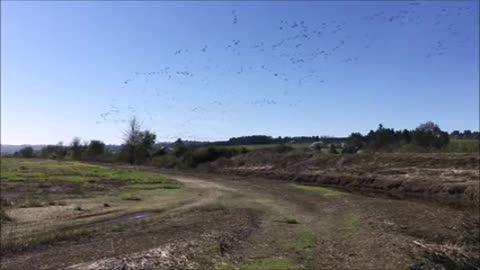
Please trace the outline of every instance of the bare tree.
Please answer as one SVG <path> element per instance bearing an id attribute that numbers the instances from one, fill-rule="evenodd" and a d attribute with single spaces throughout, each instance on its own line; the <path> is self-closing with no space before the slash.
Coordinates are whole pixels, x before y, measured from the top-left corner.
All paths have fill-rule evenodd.
<path id="1" fill-rule="evenodd" d="M 136 157 L 137 149 L 141 143 L 141 130 L 140 132 L 141 125 L 136 118 L 137 117 L 134 117 L 129 121 L 128 128 L 123 132 L 124 136 L 124 144 L 126 149 L 125 149 L 127 153 L 127 161 L 131 164 L 135 164 L 136 160 Z"/>

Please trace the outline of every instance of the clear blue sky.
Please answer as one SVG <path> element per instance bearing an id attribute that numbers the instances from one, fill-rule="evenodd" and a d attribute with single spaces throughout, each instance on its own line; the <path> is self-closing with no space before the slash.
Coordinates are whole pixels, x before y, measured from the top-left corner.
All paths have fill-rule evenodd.
<path id="1" fill-rule="evenodd" d="M 431 120 L 447 131 L 468 129 L 479 130 L 479 1 L 408 2 L 404 1 L 273 2 L 183 1 L 161 2 L 90 2 L 76 1 L 9 2 L 1 1 L 1 127 L 2 143 L 7 144 L 70 142 L 74 135 L 86 140 L 99 139 L 109 143 L 119 143 L 127 120 L 134 115 L 143 121 L 143 126 L 156 132 L 160 141 L 177 139 L 217 140 L 241 135 L 264 134 L 276 136 L 297 135 L 322 135 L 345 136 L 355 131 L 366 132 L 381 123 L 386 127 L 414 129 L 420 122 Z"/>

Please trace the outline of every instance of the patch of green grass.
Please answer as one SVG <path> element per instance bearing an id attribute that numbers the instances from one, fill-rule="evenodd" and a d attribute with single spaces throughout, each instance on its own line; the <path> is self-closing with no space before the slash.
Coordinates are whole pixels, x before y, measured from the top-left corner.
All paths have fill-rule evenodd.
<path id="1" fill-rule="evenodd" d="M 453 153 L 478 153 L 480 150 L 480 144 L 479 140 L 459 139 L 452 139 L 444 150 L 444 152 Z"/>
<path id="2" fill-rule="evenodd" d="M 40 159 L 3 158 L 1 158 L 1 179 L 4 180 L 51 181 L 59 181 L 82 182 L 95 185 L 97 180 L 117 180 L 126 181 L 132 184 L 162 184 L 168 187 L 181 186 L 177 181 L 166 178 L 158 174 L 150 172 L 145 172 L 140 170 L 117 168 L 113 168 L 97 165 L 89 164 L 73 161 L 64 161 Z"/>
<path id="3" fill-rule="evenodd" d="M 141 199 L 142 198 L 137 195 L 132 193 L 126 193 L 122 195 L 121 194 L 121 199 L 124 200 L 140 201 Z"/>
<path id="4" fill-rule="evenodd" d="M 350 238 L 355 236 L 360 232 L 361 228 L 361 219 L 360 215 L 354 212 L 349 212 L 345 214 L 344 213 L 343 224 L 344 234 L 345 236 Z"/>
<path id="5" fill-rule="evenodd" d="M 219 257 L 212 259 L 212 265 L 211 269 L 220 270 L 234 270 L 241 269 L 237 266 L 236 266 L 227 259 L 223 257 L 219 256 Z"/>
<path id="6" fill-rule="evenodd" d="M 347 213 L 345 221 L 347 225 L 353 227 L 357 227 L 360 223 L 360 216 L 356 213 L 354 212 L 352 212 L 348 214 Z"/>
<path id="7" fill-rule="evenodd" d="M 6 214 L 5 210 L 0 208 L 0 224 L 1 222 L 12 221 L 10 217 Z"/>
<path id="8" fill-rule="evenodd" d="M 289 184 L 289 187 L 296 189 L 307 191 L 320 193 L 323 196 L 328 197 L 332 197 L 344 195 L 346 195 L 349 193 L 339 191 L 334 189 L 317 186 L 311 186 L 296 184 Z"/>
<path id="9" fill-rule="evenodd" d="M 296 253 L 299 253 L 312 252 L 313 250 L 316 246 L 316 235 L 313 231 L 309 230 L 305 230 L 298 234 L 294 239 L 289 240 L 286 244 L 287 247 Z"/>
<path id="10" fill-rule="evenodd" d="M 295 254 L 295 258 L 298 258 L 308 268 L 313 261 L 316 253 L 317 247 L 317 235 L 309 226 L 299 225 L 295 230 L 293 235 L 280 240 L 279 243 L 281 248 L 286 251 L 290 254 Z"/>
<path id="11" fill-rule="evenodd" d="M 44 205 L 45 204 L 41 201 L 33 199 L 27 199 L 18 205 L 19 208 L 26 208 L 39 207 L 43 207 Z"/>
<path id="12" fill-rule="evenodd" d="M 274 270 L 272 269 L 279 270 L 294 270 L 305 269 L 303 266 L 290 259 L 286 258 L 268 258 L 264 259 L 258 260 L 243 264 L 239 266 L 239 269 L 244 270 Z"/>
<path id="13" fill-rule="evenodd" d="M 281 218 L 277 218 L 273 220 L 274 222 L 288 224 L 299 224 L 299 223 L 295 218 L 287 217 L 279 217 Z"/>
<path id="14" fill-rule="evenodd" d="M 251 197 L 241 193 L 225 192 L 226 193 L 219 198 L 219 203 L 222 207 L 231 208 L 248 208 L 257 210 L 269 215 L 277 215 L 273 209 L 274 206 L 272 201 L 268 199 L 260 199 Z"/>

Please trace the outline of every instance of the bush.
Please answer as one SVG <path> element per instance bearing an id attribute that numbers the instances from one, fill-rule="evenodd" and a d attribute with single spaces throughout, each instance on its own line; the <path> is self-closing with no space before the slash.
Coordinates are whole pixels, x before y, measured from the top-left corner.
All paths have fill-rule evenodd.
<path id="1" fill-rule="evenodd" d="M 24 158 L 32 158 L 33 156 L 34 151 L 32 147 L 30 146 L 29 146 L 22 149 L 15 153 L 15 156 L 18 156 Z"/>
<path id="2" fill-rule="evenodd" d="M 453 139 L 445 149 L 445 152 L 450 152 L 450 153 L 454 152 L 463 153 L 479 153 L 480 151 L 480 141 L 478 140 L 457 139 Z"/>
<path id="3" fill-rule="evenodd" d="M 57 159 L 62 159 L 66 156 L 67 152 L 67 147 L 65 147 L 61 144 L 63 143 L 60 143 L 56 145 L 48 145 L 40 150 L 40 157 L 44 158 Z"/>
<path id="4" fill-rule="evenodd" d="M 102 141 L 96 140 L 91 140 L 89 144 L 87 150 L 87 154 L 89 158 L 95 159 L 100 156 L 104 154 L 105 150 L 105 145 Z"/>
<path id="5" fill-rule="evenodd" d="M 351 145 L 347 145 L 347 146 L 343 148 L 341 153 L 344 154 L 352 154 L 356 153 L 359 149 L 358 147 Z"/>
<path id="6" fill-rule="evenodd" d="M 10 217 L 6 214 L 5 210 L 0 208 L 0 222 L 12 221 Z"/>
<path id="7" fill-rule="evenodd" d="M 230 158 L 240 153 L 246 153 L 246 148 L 228 147 L 221 147 L 210 146 L 206 147 L 197 148 L 184 154 L 184 161 L 188 166 L 195 167 L 199 164 L 207 162 L 211 162 L 216 160 L 220 158 Z"/>
<path id="8" fill-rule="evenodd" d="M 154 157 L 158 156 L 162 156 L 166 154 L 167 154 L 167 153 L 166 149 L 162 147 L 162 148 L 157 149 L 153 154 Z"/>
<path id="9" fill-rule="evenodd" d="M 280 144 L 276 146 L 275 147 L 275 151 L 278 153 L 284 153 L 294 150 L 294 148 L 292 146 L 284 144 Z"/>
<path id="10" fill-rule="evenodd" d="M 338 154 L 338 150 L 337 152 L 336 148 L 334 144 L 331 144 L 329 149 L 329 153 L 332 154 Z"/>
<path id="11" fill-rule="evenodd" d="M 161 156 L 157 156 L 153 157 L 152 162 L 153 165 L 158 167 L 165 168 L 174 168 L 177 164 L 177 157 L 172 154 L 168 154 Z"/>

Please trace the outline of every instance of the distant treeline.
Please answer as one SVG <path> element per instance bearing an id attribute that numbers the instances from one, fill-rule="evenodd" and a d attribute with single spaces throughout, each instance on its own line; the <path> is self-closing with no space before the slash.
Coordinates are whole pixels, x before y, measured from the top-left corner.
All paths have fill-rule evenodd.
<path id="1" fill-rule="evenodd" d="M 463 132 L 456 130 L 450 133 L 450 137 L 453 139 L 470 139 L 479 140 L 480 138 L 480 132 L 476 131 L 465 130 Z"/>
<path id="2" fill-rule="evenodd" d="M 300 144 L 311 143 L 321 141 L 328 143 L 338 143 L 342 142 L 346 140 L 346 138 L 337 137 L 313 136 L 300 136 L 288 137 L 290 136 L 282 137 L 275 137 L 263 135 L 254 135 L 250 136 L 234 137 L 227 141 L 213 142 L 208 144 L 213 145 L 235 146 L 248 145 L 257 145 L 280 144 Z"/>
<path id="3" fill-rule="evenodd" d="M 432 122 L 428 122 L 421 124 L 414 130 L 395 130 L 391 128 L 385 128 L 381 123 L 375 132 L 373 129 L 368 134 L 364 135 L 357 133 L 353 133 L 348 137 L 345 152 L 349 152 L 354 153 L 361 149 L 376 151 L 380 150 L 391 151 L 402 148 L 406 150 L 420 150 L 418 149 L 431 150 L 440 149 L 446 147 L 450 141 L 450 136 L 448 132 L 442 131 L 438 125 Z"/>
<path id="4" fill-rule="evenodd" d="M 403 151 L 407 152 L 430 151 L 436 151 L 446 149 L 452 139 L 465 141 L 470 143 L 472 139 L 480 139 L 479 132 L 472 132 L 468 129 L 463 132 L 455 131 L 450 134 L 441 130 L 439 126 L 431 121 L 420 125 L 415 130 L 395 130 L 391 128 L 385 128 L 381 123 L 378 128 L 364 135 L 360 133 L 353 133 L 348 137 L 344 138 L 338 137 L 326 137 L 314 136 L 276 137 L 261 135 L 244 136 L 231 138 L 227 141 L 210 142 L 190 141 L 183 141 L 179 139 L 173 143 L 156 143 L 156 134 L 147 130 L 142 131 L 138 122 L 135 118 L 130 121 L 128 128 L 124 132 L 124 143 L 120 145 L 108 145 L 98 140 L 83 142 L 78 138 L 74 138 L 71 143 L 67 146 L 62 143 L 55 145 L 48 145 L 39 150 L 35 150 L 29 146 L 15 152 L 14 156 L 29 158 L 34 157 L 56 159 L 66 159 L 111 162 L 127 162 L 133 164 L 140 164 L 151 161 L 156 157 L 161 157 L 164 162 L 169 163 L 173 160 L 194 166 L 205 161 L 211 161 L 221 157 L 229 157 L 249 151 L 243 146 L 254 145 L 270 145 L 285 146 L 277 148 L 280 152 L 291 144 L 312 144 L 313 149 L 320 149 L 326 147 L 330 147 L 329 153 L 355 153 L 361 150 L 368 151 Z M 475 151 L 479 147 L 463 144 L 452 148 L 451 150 L 462 151 Z"/>
<path id="5" fill-rule="evenodd" d="M 108 148 L 102 141 L 96 140 L 81 143 L 79 138 L 75 138 L 69 146 L 62 145 L 64 143 L 59 143 L 56 145 L 48 145 L 44 147 L 39 150 L 34 150 L 32 146 L 28 146 L 14 153 L 14 156 L 28 158 L 39 157 L 37 158 L 59 159 L 63 159 L 68 158 L 76 160 L 105 160 L 114 155 L 114 152 L 108 149 Z"/>

